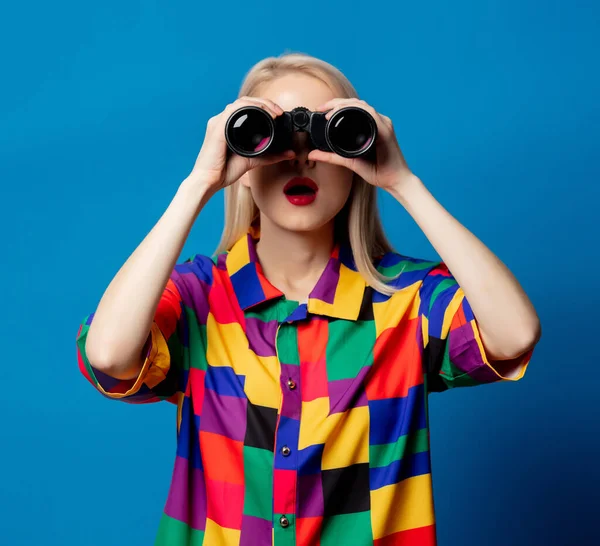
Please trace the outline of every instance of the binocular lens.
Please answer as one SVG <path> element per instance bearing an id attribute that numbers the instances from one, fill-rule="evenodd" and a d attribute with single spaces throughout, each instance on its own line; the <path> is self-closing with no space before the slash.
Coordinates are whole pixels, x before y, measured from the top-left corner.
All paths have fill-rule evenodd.
<path id="1" fill-rule="evenodd" d="M 335 118 L 330 126 L 329 133 L 330 140 L 335 147 L 348 153 L 356 153 L 368 147 L 372 140 L 374 135 L 373 128 L 370 122 L 368 115 L 358 110 L 348 110 L 341 113 Z"/>
<path id="2" fill-rule="evenodd" d="M 234 116 L 228 126 L 228 138 L 234 147 L 244 152 L 251 153 L 258 152 L 267 146 L 273 137 L 273 128 L 268 115 L 261 109 L 256 109 L 245 108 L 236 116 Z"/>

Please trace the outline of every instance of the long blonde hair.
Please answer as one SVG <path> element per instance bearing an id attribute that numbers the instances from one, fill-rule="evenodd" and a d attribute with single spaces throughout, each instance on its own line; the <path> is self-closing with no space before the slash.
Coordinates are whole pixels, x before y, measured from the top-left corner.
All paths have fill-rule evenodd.
<path id="1" fill-rule="evenodd" d="M 365 279 L 368 285 L 377 291 L 389 295 L 393 294 L 397 289 L 385 283 L 397 277 L 386 277 L 373 266 L 373 259 L 393 249 L 384 232 L 378 210 L 376 187 L 368 183 L 355 173 L 352 190 L 346 204 L 336 217 L 336 238 L 341 242 L 349 243 L 357 269 Z M 327 62 L 306 54 L 286 52 L 277 57 L 269 57 L 260 61 L 249 70 L 241 86 L 238 96 L 252 96 L 261 84 L 271 81 L 290 72 L 300 72 L 321 80 L 335 91 L 338 98 L 359 98 L 355 88 L 340 70 Z M 221 239 L 216 250 L 215 254 L 231 249 L 234 243 L 247 232 L 253 222 L 260 214 L 248 188 L 238 181 L 225 188 L 225 221 Z"/>

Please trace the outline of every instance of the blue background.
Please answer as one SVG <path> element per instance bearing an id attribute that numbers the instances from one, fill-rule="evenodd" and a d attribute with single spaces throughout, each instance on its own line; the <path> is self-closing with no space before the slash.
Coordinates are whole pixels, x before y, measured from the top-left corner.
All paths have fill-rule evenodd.
<path id="1" fill-rule="evenodd" d="M 2 306 L 0 542 L 7 545 L 151 545 L 167 494 L 175 452 L 175 407 L 167 403 L 136 407 L 102 398 L 78 372 L 74 340 L 80 321 L 93 310 L 111 279 L 159 218 L 190 169 L 201 146 L 207 120 L 235 98 L 244 73 L 258 60 L 290 49 L 318 56 L 342 69 L 363 98 L 392 120 L 407 161 L 437 199 L 510 267 L 532 299 L 542 319 L 543 335 L 526 376 L 520 383 L 461 389 L 431 396 L 434 487 L 440 545 L 584 545 L 596 543 L 600 448 L 598 437 L 598 243 L 597 204 L 600 82 L 597 69 L 600 5 L 596 2 L 519 1 L 385 2 L 372 9 L 361 4 L 304 2 L 295 7 L 271 2 L 252 3 L 108 2 L 92 4 L 76 2 L 9 4 L 0 19 L 0 44 L 3 54 L 0 94 L 0 179 L 2 191 Z M 381 196 L 382 216 L 391 240 L 402 253 L 424 258 L 438 257 L 411 217 L 387 193 Z M 218 194 L 201 213 L 181 256 L 213 252 L 221 233 L 223 196 Z"/>

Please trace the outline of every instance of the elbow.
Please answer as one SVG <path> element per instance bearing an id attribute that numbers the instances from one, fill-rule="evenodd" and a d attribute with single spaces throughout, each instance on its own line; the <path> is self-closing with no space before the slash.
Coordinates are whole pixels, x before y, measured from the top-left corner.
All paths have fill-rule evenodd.
<path id="1" fill-rule="evenodd" d="M 525 352 L 531 349 L 540 341 L 542 334 L 541 322 L 537 319 L 535 323 L 527 333 L 524 338 L 524 343 L 523 345 L 525 348 L 523 352 Z"/>
<path id="2" fill-rule="evenodd" d="M 127 360 L 123 360 L 123 351 L 108 350 L 107 347 L 110 348 L 110 344 L 98 342 L 95 337 L 87 336 L 85 348 L 87 358 L 91 366 L 95 369 L 115 379 L 122 380 L 134 379 L 138 376 L 143 364 L 142 360 L 139 356 L 133 359 Z M 121 358 L 117 357 L 114 353 L 121 353 Z"/>
<path id="3" fill-rule="evenodd" d="M 108 351 L 106 350 L 107 344 L 99 341 L 95 335 L 92 326 L 90 329 L 85 340 L 85 353 L 88 361 L 93 368 L 109 375 L 109 371 L 114 367 L 114 360 L 111 359 Z"/>
<path id="4" fill-rule="evenodd" d="M 541 338 L 542 333 L 541 330 L 541 325 L 538 320 L 536 325 L 531 330 L 526 332 L 526 334 L 521 337 L 521 340 L 509 354 L 505 356 L 505 359 L 515 359 L 532 350 L 537 344 Z"/>
<path id="5" fill-rule="evenodd" d="M 513 360 L 533 349 L 541 338 L 542 333 L 539 321 L 531 327 L 525 328 L 521 328 L 518 335 L 515 333 L 507 339 L 499 340 L 491 336 L 480 330 L 483 344 L 489 358 L 494 361 Z"/>

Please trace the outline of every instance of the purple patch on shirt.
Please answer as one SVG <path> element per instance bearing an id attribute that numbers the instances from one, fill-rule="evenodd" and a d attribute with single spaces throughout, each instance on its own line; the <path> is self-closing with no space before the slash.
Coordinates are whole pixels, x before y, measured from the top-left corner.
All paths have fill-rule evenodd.
<path id="1" fill-rule="evenodd" d="M 283 402 L 281 412 L 283 416 L 299 420 L 301 411 L 301 403 L 300 366 L 281 363 L 281 369 L 280 384 L 283 395 Z M 292 390 L 288 384 L 290 378 L 294 383 L 295 386 Z"/>
<path id="2" fill-rule="evenodd" d="M 205 530 L 206 518 L 206 490 L 203 470 L 190 468 L 188 460 L 182 457 L 177 456 L 175 462 L 168 498 L 164 510 L 167 515 L 188 525 L 197 530 Z"/>
<path id="3" fill-rule="evenodd" d="M 220 254 L 219 254 L 217 258 L 216 268 L 219 270 L 225 271 L 227 270 L 226 265 L 227 257 L 227 253 L 225 252 Z"/>
<path id="4" fill-rule="evenodd" d="M 330 414 L 339 413 L 343 412 L 350 408 L 368 405 L 364 384 L 365 377 L 372 367 L 364 366 L 355 378 L 336 380 L 328 382 L 328 387 L 330 406 Z"/>
<path id="5" fill-rule="evenodd" d="M 340 273 L 340 261 L 331 257 L 324 271 L 309 296 L 311 298 L 315 298 L 323 301 L 327 303 L 333 304 Z"/>
<path id="6" fill-rule="evenodd" d="M 450 348 L 449 351 L 450 360 L 457 368 L 466 373 L 476 381 L 480 383 L 488 383 L 499 381 L 499 377 L 492 368 L 486 364 L 480 348 L 474 336 L 471 323 L 468 323 L 450 332 L 449 337 Z"/>
<path id="7" fill-rule="evenodd" d="M 272 546 L 272 522 L 261 518 L 247 515 L 243 515 L 240 541 L 239 546 Z"/>
<path id="8" fill-rule="evenodd" d="M 96 379 L 101 387 L 107 392 L 111 392 L 113 388 L 117 385 L 121 383 L 128 383 L 130 388 L 134 385 L 135 380 L 122 380 L 112 377 L 97 369 L 90 365 L 92 371 Z"/>
<path id="9" fill-rule="evenodd" d="M 200 426 L 201 430 L 218 434 L 237 441 L 243 441 L 246 433 L 246 423 L 247 399 L 234 396 L 222 395 L 210 389 L 206 389 L 205 392 L 202 410 L 202 417 Z"/>
<path id="10" fill-rule="evenodd" d="M 324 512 L 324 506 L 322 482 L 322 473 L 317 474 L 303 475 L 298 475 L 298 517 L 314 517 L 323 516 Z"/>
<path id="11" fill-rule="evenodd" d="M 258 257 L 256 252 L 256 248 L 254 240 L 251 234 L 249 232 L 247 235 L 247 242 L 249 258 L 250 262 L 258 262 Z"/>
<path id="12" fill-rule="evenodd" d="M 266 322 L 257 318 L 246 318 L 246 334 L 249 342 L 249 346 L 254 353 L 259 356 L 276 356 L 275 340 L 278 323 L 276 320 Z"/>
<path id="13" fill-rule="evenodd" d="M 209 311 L 208 296 L 210 287 L 205 281 L 200 279 L 194 272 L 187 272 L 182 274 L 178 273 L 174 273 L 171 278 L 176 285 L 180 293 L 184 305 L 193 310 L 200 324 L 206 324 Z"/>

